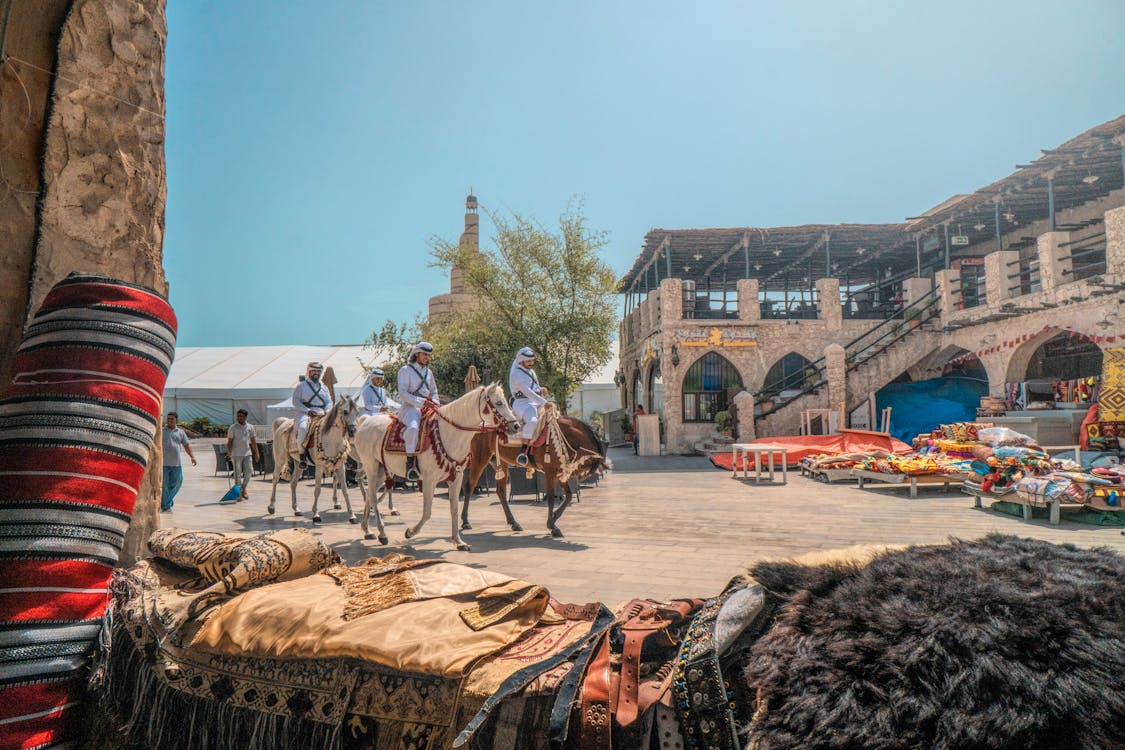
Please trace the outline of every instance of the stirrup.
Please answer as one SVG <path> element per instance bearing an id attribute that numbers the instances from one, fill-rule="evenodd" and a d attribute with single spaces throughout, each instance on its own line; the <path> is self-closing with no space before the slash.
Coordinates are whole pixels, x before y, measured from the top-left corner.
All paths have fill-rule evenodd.
<path id="1" fill-rule="evenodd" d="M 420 481 L 420 475 L 417 469 L 416 456 L 408 456 L 407 459 L 406 480 L 411 481 Z"/>
<path id="2" fill-rule="evenodd" d="M 526 449 L 517 454 L 515 461 L 517 465 L 522 468 L 526 468 L 529 464 L 530 458 L 529 454 Z"/>

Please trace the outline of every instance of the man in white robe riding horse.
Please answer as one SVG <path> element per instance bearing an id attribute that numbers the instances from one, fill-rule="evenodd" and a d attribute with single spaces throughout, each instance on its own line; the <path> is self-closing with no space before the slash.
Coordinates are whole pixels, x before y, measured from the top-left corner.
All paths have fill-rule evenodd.
<path id="1" fill-rule="evenodd" d="M 403 437 L 407 456 L 406 467 L 406 480 L 417 481 L 420 477 L 417 467 L 416 458 L 422 409 L 428 405 L 435 408 L 439 405 L 439 398 L 436 384 L 432 372 L 427 368 L 434 348 L 431 344 L 423 341 L 416 344 L 412 349 L 408 362 L 398 372 L 397 379 L 399 396 L 403 402 L 397 415 L 404 425 Z"/>
<path id="2" fill-rule="evenodd" d="M 368 416 L 396 411 L 400 405 L 388 396 L 384 384 L 384 371 L 380 368 L 375 368 L 371 373 L 367 382 L 361 392 L 363 406 L 362 415 Z"/>
<path id="3" fill-rule="evenodd" d="M 313 361 L 308 363 L 305 379 L 298 383 L 293 392 L 292 401 L 295 411 L 294 423 L 297 448 L 300 453 L 300 463 L 303 468 L 308 462 L 308 457 L 305 444 L 312 418 L 323 415 L 334 405 L 331 391 L 320 381 L 324 369 L 322 363 Z"/>
<path id="4" fill-rule="evenodd" d="M 534 369 L 535 353 L 531 348 L 525 346 L 518 351 L 509 371 L 509 388 L 513 398 L 513 412 L 522 422 L 521 439 L 525 447 L 516 458 L 516 463 L 522 468 L 535 463 L 529 451 L 537 432 L 539 409 L 547 403 L 548 390 L 540 384 Z"/>

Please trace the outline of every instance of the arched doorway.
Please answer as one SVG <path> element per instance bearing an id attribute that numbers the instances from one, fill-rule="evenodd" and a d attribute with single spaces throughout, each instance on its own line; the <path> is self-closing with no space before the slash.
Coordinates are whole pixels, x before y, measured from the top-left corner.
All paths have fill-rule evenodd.
<path id="1" fill-rule="evenodd" d="M 637 406 L 641 406 L 647 408 L 646 404 L 642 378 L 639 368 L 634 373 L 632 389 L 633 398 L 632 403 L 632 411 L 635 411 Z"/>
<path id="2" fill-rule="evenodd" d="M 1100 377 L 1102 372 L 1103 352 L 1097 344 L 1074 332 L 1061 331 L 1044 340 L 1028 342 L 1024 349 L 1013 354 L 1008 370 L 1006 382 L 1010 398 L 1016 403 L 1024 406 L 1037 402 L 1064 402 L 1081 403 L 1089 401 L 1090 394 L 1086 382 L 1089 378 Z"/>
<path id="3" fill-rule="evenodd" d="M 714 352 L 709 352 L 698 359 L 687 370 L 684 378 L 682 390 L 682 417 L 684 422 L 712 422 L 717 412 L 727 410 L 732 393 L 736 393 L 743 388 L 743 381 L 737 369 L 729 360 Z"/>
<path id="4" fill-rule="evenodd" d="M 663 413 L 663 408 L 664 404 L 663 400 L 664 394 L 660 362 L 658 359 L 649 371 L 648 382 L 645 390 L 648 399 L 646 408 L 649 413 Z"/>
<path id="5" fill-rule="evenodd" d="M 809 379 L 816 377 L 812 362 L 794 351 L 780 358 L 767 373 L 758 400 L 762 401 L 774 398 L 785 391 L 802 390 Z"/>

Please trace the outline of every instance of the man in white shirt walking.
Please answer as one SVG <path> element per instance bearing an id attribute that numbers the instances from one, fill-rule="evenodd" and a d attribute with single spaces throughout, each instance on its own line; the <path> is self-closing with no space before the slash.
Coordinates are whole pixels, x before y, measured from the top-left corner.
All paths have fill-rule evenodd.
<path id="1" fill-rule="evenodd" d="M 253 425 L 247 422 L 248 412 L 244 409 L 238 409 L 236 417 L 236 422 L 229 427 L 227 438 L 227 457 L 231 461 L 234 471 L 234 482 L 240 487 L 241 499 L 249 499 L 247 488 L 253 469 L 253 463 L 259 460 L 259 450 Z"/>
<path id="2" fill-rule="evenodd" d="M 166 419 L 166 426 L 162 433 L 163 475 L 161 506 L 161 512 L 171 512 L 175 497 L 183 483 L 183 476 L 181 452 L 181 446 L 188 454 L 194 467 L 197 462 L 185 432 L 177 426 L 179 415 L 175 412 L 168 412 Z"/>

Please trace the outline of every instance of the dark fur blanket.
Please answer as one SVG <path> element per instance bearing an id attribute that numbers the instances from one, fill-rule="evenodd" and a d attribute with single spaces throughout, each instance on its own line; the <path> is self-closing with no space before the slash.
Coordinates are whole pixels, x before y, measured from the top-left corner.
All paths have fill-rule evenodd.
<path id="1" fill-rule="evenodd" d="M 759 702 L 746 747 L 756 750 L 852 748 L 867 750 L 1017 748 L 1022 749 L 1125 748 L 1125 559 L 1109 550 L 1090 550 L 994 534 L 979 541 L 913 548 L 887 554 L 862 568 L 845 566 L 805 568 L 785 563 L 762 563 L 751 572 L 764 587 L 786 599 L 770 629 L 753 646 L 743 675 Z"/>

